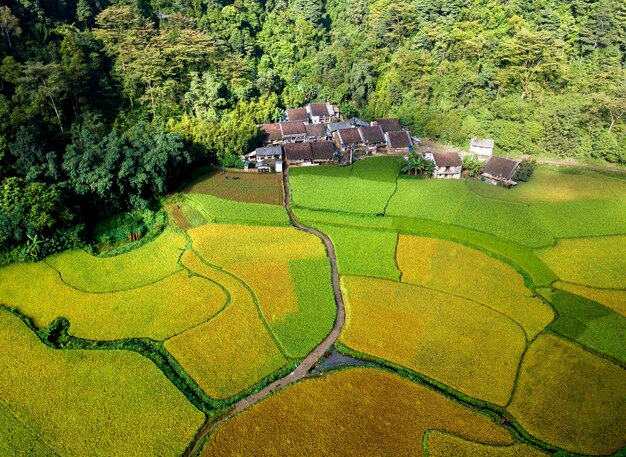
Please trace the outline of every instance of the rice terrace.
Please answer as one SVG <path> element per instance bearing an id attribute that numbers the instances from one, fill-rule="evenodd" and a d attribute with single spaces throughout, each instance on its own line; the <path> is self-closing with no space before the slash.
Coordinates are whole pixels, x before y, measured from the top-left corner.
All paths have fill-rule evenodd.
<path id="1" fill-rule="evenodd" d="M 540 165 L 531 180 L 510 190 L 470 179 L 452 180 L 402 179 L 400 157 L 369 157 L 346 166 L 294 167 L 283 175 L 210 172 L 164 202 L 168 222 L 160 233 L 119 255 L 66 251 L 37 262 L 19 262 L 0 268 L 0 367 L 0 454 L 5 455 L 202 455 L 391 455 L 460 456 L 625 455 L 626 442 L 626 180 L 622 175 Z"/>

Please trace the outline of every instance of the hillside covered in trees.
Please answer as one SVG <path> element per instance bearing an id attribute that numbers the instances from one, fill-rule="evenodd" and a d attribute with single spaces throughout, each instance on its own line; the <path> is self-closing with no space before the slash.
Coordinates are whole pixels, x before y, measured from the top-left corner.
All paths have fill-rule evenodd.
<path id="1" fill-rule="evenodd" d="M 500 153 L 601 159 L 626 165 L 626 4 L 621 0 L 354 0 L 151 0 L 3 0 L 0 10 L 0 250 L 6 252 L 26 244 L 28 255 L 36 256 L 77 244 L 83 239 L 82 224 L 129 210 L 145 210 L 183 179 L 196 164 L 229 163 L 256 143 L 259 133 L 256 124 L 280 119 L 284 108 L 324 99 L 339 105 L 344 115 L 366 118 L 396 116 L 415 133 L 465 147 L 470 136 L 494 137 Z"/>

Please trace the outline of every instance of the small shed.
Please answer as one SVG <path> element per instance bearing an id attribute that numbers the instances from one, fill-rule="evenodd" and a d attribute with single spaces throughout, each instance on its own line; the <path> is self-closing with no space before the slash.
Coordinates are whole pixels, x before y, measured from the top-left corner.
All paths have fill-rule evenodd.
<path id="1" fill-rule="evenodd" d="M 494 156 L 492 156 L 487 162 L 481 174 L 481 179 L 486 182 L 496 185 L 500 184 L 506 187 L 511 187 L 518 183 L 512 180 L 512 179 L 520 164 L 521 161 Z"/>
<path id="2" fill-rule="evenodd" d="M 494 139 L 483 139 L 471 138 L 470 143 L 470 153 L 475 154 L 479 160 L 488 160 L 493 155 L 493 151 L 495 144 Z"/>
<path id="3" fill-rule="evenodd" d="M 460 179 L 462 171 L 462 161 L 459 155 L 455 152 L 428 152 L 423 155 L 428 160 L 435 162 L 435 170 L 434 177 L 438 179 Z"/>

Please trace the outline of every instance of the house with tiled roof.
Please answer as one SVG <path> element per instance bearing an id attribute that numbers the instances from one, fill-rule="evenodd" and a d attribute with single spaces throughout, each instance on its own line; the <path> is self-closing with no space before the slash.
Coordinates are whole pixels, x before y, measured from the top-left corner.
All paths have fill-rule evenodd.
<path id="1" fill-rule="evenodd" d="M 335 146 L 334 142 L 330 141 L 318 141 L 320 142 L 309 143 L 310 145 L 313 159 L 313 163 L 318 164 L 329 164 L 334 162 L 335 156 Z"/>
<path id="2" fill-rule="evenodd" d="M 306 136 L 306 141 L 318 141 L 327 139 L 327 130 L 325 124 L 305 124 Z"/>
<path id="3" fill-rule="evenodd" d="M 379 119 L 372 121 L 371 126 L 380 126 L 385 134 L 386 133 L 392 131 L 401 131 L 402 127 L 399 120 L 396 118 L 387 118 L 383 119 Z"/>
<path id="4" fill-rule="evenodd" d="M 292 142 L 305 141 L 307 134 L 306 129 L 304 123 L 300 121 L 288 121 L 279 123 L 282 135 L 282 140 L 285 142 Z"/>
<path id="5" fill-rule="evenodd" d="M 435 169 L 433 177 L 439 179 L 460 179 L 462 171 L 462 161 L 459 155 L 455 152 L 428 152 L 424 154 L 424 158 L 435 163 Z"/>
<path id="6" fill-rule="evenodd" d="M 384 137 L 385 139 L 388 152 L 398 154 L 407 154 L 413 150 L 413 145 L 411 137 L 409 132 L 404 130 L 398 131 L 389 131 L 384 133 Z"/>
<path id="7" fill-rule="evenodd" d="M 263 145 L 276 145 L 282 143 L 282 131 L 279 123 L 274 123 L 272 124 L 262 124 L 257 126 L 261 133 L 260 139 Z"/>
<path id="8" fill-rule="evenodd" d="M 319 123 L 326 124 L 335 121 L 339 119 L 339 112 L 337 108 L 328 102 L 324 103 L 313 103 L 306 106 L 307 111 L 310 119 L 313 124 L 317 124 Z"/>
<path id="9" fill-rule="evenodd" d="M 313 156 L 311 148 L 311 143 L 303 142 L 298 143 L 286 143 L 283 148 L 284 150 L 285 161 L 289 167 L 290 166 L 311 165 L 313 161 Z"/>
<path id="10" fill-rule="evenodd" d="M 309 121 L 309 117 L 306 108 L 287 108 L 286 111 L 287 121 L 296 121 L 308 123 Z"/>
<path id="11" fill-rule="evenodd" d="M 353 149 L 362 143 L 362 139 L 358 128 L 350 128 L 340 129 L 335 132 L 333 136 L 337 144 L 342 150 Z"/>
<path id="12" fill-rule="evenodd" d="M 520 161 L 496 156 L 492 156 L 487 162 L 481 173 L 481 179 L 486 182 L 496 185 L 500 184 L 506 187 L 510 187 L 518 183 L 512 179 L 520 164 Z"/>

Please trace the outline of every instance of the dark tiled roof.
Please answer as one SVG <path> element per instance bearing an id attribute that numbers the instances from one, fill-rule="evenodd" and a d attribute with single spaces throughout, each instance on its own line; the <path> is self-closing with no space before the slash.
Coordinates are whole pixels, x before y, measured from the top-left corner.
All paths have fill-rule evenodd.
<path id="1" fill-rule="evenodd" d="M 305 127 L 307 135 L 307 136 L 311 137 L 324 138 L 326 137 L 326 125 L 322 124 L 306 124 Z"/>
<path id="2" fill-rule="evenodd" d="M 274 155 L 281 156 L 282 154 L 282 147 L 280 146 L 271 146 L 269 147 L 260 147 L 255 150 L 255 154 L 258 159 L 258 157 L 269 156 L 276 156 Z"/>
<path id="3" fill-rule="evenodd" d="M 262 133 L 262 141 L 267 142 L 277 141 L 282 139 L 282 134 L 280 124 L 276 123 L 274 124 L 263 124 L 258 126 Z"/>
<path id="4" fill-rule="evenodd" d="M 432 154 L 437 167 L 457 167 L 462 166 L 462 160 L 456 152 L 433 152 Z"/>
<path id="5" fill-rule="evenodd" d="M 327 124 L 328 129 L 331 133 L 338 130 L 351 128 L 351 124 L 348 122 L 342 121 L 344 122 L 336 122 Z"/>
<path id="6" fill-rule="evenodd" d="M 303 122 L 299 121 L 284 122 L 280 123 L 282 131 L 282 136 L 293 135 L 305 135 L 306 133 L 305 126 Z"/>
<path id="7" fill-rule="evenodd" d="M 360 127 L 361 136 L 366 144 L 384 143 L 385 141 L 384 135 L 381 126 L 369 126 L 367 127 Z"/>
<path id="8" fill-rule="evenodd" d="M 334 143 L 330 141 L 322 141 L 314 143 L 310 143 L 312 154 L 314 160 L 332 160 L 335 150 Z"/>
<path id="9" fill-rule="evenodd" d="M 308 114 L 305 108 L 292 108 L 286 110 L 288 121 L 308 121 Z"/>
<path id="10" fill-rule="evenodd" d="M 284 145 L 285 159 L 289 161 L 308 160 L 312 160 L 311 143 L 288 143 Z"/>
<path id="11" fill-rule="evenodd" d="M 350 128 L 348 129 L 341 129 L 337 131 L 339 138 L 341 144 L 357 144 L 362 142 L 362 141 L 358 128 Z"/>
<path id="12" fill-rule="evenodd" d="M 310 111 L 313 116 L 328 116 L 330 115 L 327 104 L 325 103 L 312 103 L 314 104 L 310 104 Z"/>
<path id="13" fill-rule="evenodd" d="M 384 132 L 397 131 L 402 130 L 401 124 L 397 118 L 387 118 L 385 119 L 380 119 L 373 121 L 372 125 L 377 125 L 381 126 Z"/>
<path id="14" fill-rule="evenodd" d="M 489 174 L 495 177 L 501 177 L 507 179 L 511 179 L 513 176 L 520 162 L 515 160 L 500 157 L 492 156 L 487 162 L 482 172 Z"/>
<path id="15" fill-rule="evenodd" d="M 412 142 L 411 141 L 409 132 L 405 131 L 391 131 L 386 133 L 387 141 L 387 145 L 392 148 L 408 148 L 412 146 Z"/>

